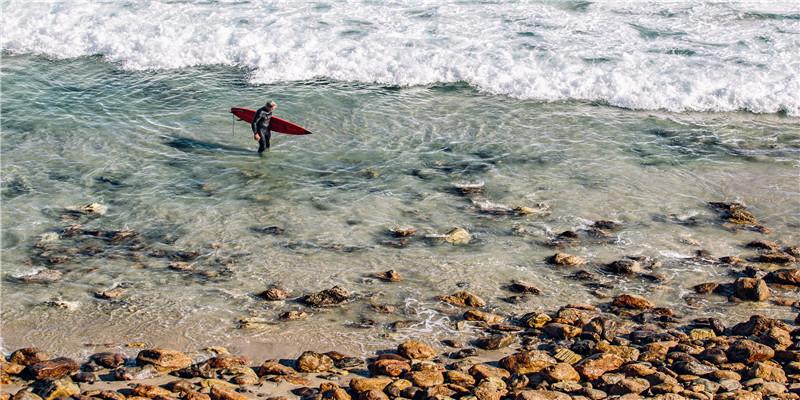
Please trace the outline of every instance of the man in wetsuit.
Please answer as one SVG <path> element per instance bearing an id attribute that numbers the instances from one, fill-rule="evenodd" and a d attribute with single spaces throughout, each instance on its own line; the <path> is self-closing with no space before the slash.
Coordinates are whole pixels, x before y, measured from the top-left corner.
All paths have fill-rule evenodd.
<path id="1" fill-rule="evenodd" d="M 262 154 L 265 149 L 270 149 L 270 144 L 271 132 L 269 128 L 273 110 L 275 109 L 277 105 L 274 101 L 268 101 L 264 107 L 258 109 L 255 114 L 251 124 L 251 127 L 254 133 L 254 139 L 260 142 L 258 152 Z"/>

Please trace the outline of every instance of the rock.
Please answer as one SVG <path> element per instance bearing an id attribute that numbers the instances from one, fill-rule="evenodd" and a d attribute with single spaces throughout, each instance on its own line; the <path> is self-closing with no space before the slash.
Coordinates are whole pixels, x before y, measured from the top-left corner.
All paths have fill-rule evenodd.
<path id="1" fill-rule="evenodd" d="M 747 364 L 751 364 L 760 361 L 764 361 L 774 357 L 774 350 L 768 346 L 746 339 L 741 339 L 733 343 L 726 351 L 729 361 L 736 362 L 741 362 Z"/>
<path id="2" fill-rule="evenodd" d="M 580 375 L 570 364 L 561 362 L 549 366 L 540 371 L 539 374 L 550 382 L 569 381 L 580 381 Z"/>
<path id="3" fill-rule="evenodd" d="M 639 394 L 650 388 L 650 384 L 647 380 L 640 378 L 625 378 L 613 385 L 609 391 L 610 394 L 615 395 L 624 395 L 630 393 Z"/>
<path id="4" fill-rule="evenodd" d="M 503 323 L 505 319 L 501 316 L 497 315 L 476 310 L 469 310 L 464 313 L 464 318 L 469 321 L 482 321 L 492 325 L 497 324 Z"/>
<path id="5" fill-rule="evenodd" d="M 259 297 L 269 301 L 278 301 L 283 300 L 291 296 L 290 292 L 276 288 L 271 288 L 259 294 Z"/>
<path id="6" fill-rule="evenodd" d="M 750 301 L 761 301 L 769 297 L 770 293 L 769 289 L 766 283 L 763 279 L 749 278 L 742 277 L 737 279 L 734 283 L 734 293 L 739 299 Z"/>
<path id="7" fill-rule="evenodd" d="M 513 343 L 516 339 L 516 335 L 499 334 L 501 335 L 494 335 L 487 337 L 477 339 L 472 343 L 477 347 L 486 350 L 495 350 L 507 347 Z"/>
<path id="8" fill-rule="evenodd" d="M 793 268 L 791 269 L 780 269 L 773 271 L 769 272 L 764 278 L 765 281 L 771 283 L 776 283 L 786 285 L 800 286 L 800 269 Z"/>
<path id="9" fill-rule="evenodd" d="M 735 325 L 731 330 L 731 334 L 739 336 L 752 336 L 750 335 L 760 336 L 774 327 L 779 328 L 788 332 L 792 330 L 788 325 L 779 320 L 767 318 L 759 315 L 752 315 L 748 321 Z"/>
<path id="10" fill-rule="evenodd" d="M 388 396 L 382 391 L 373 389 L 359 393 L 358 400 L 388 400 Z"/>
<path id="11" fill-rule="evenodd" d="M 132 387 L 131 392 L 134 396 L 144 397 L 149 398 L 153 398 L 157 396 L 172 396 L 172 392 L 159 386 L 158 386 L 139 383 Z"/>
<path id="12" fill-rule="evenodd" d="M 350 293 L 343 286 L 336 286 L 334 287 L 320 292 L 305 296 L 303 300 L 306 304 L 317 307 L 327 307 L 336 306 L 350 299 Z"/>
<path id="13" fill-rule="evenodd" d="M 572 398 L 568 395 L 560 392 L 547 390 L 523 390 L 518 393 L 515 400 L 569 400 Z"/>
<path id="14" fill-rule="evenodd" d="M 79 388 L 68 376 L 60 379 L 46 379 L 40 380 L 31 385 L 34 394 L 38 396 L 43 400 L 53 400 L 59 397 L 69 397 L 81 393 Z"/>
<path id="15" fill-rule="evenodd" d="M 21 365 L 26 366 L 39 362 L 49 360 L 51 357 L 46 353 L 40 349 L 36 348 L 24 348 L 15 351 L 11 354 L 8 361 L 12 363 Z"/>
<path id="16" fill-rule="evenodd" d="M 566 266 L 580 266 L 588 262 L 583 258 L 578 256 L 561 253 L 557 253 L 546 260 L 552 264 Z"/>
<path id="17" fill-rule="evenodd" d="M 478 308 L 483 307 L 487 304 L 483 299 L 471 293 L 465 291 L 461 291 L 448 296 L 437 296 L 436 298 L 456 306 L 467 307 L 471 307 Z"/>
<path id="18" fill-rule="evenodd" d="M 397 282 L 403 279 L 403 275 L 393 269 L 387 271 L 374 274 L 372 276 L 379 279 L 389 282 Z"/>
<path id="19" fill-rule="evenodd" d="M 577 336 L 582 333 L 582 329 L 575 326 L 561 323 L 550 323 L 544 326 L 544 332 L 551 338 L 558 340 L 566 339 L 570 339 Z"/>
<path id="20" fill-rule="evenodd" d="M 232 389 L 220 386 L 212 386 L 209 394 L 212 400 L 250 400 L 248 397 L 233 390 Z"/>
<path id="21" fill-rule="evenodd" d="M 784 265 L 787 264 L 791 264 L 797 262 L 797 258 L 788 254 L 779 252 L 770 252 L 768 253 L 760 254 L 756 261 L 763 263 L 776 264 L 780 264 Z"/>
<path id="22" fill-rule="evenodd" d="M 526 374 L 538 372 L 545 368 L 555 365 L 557 361 L 544 351 L 534 350 L 515 353 L 503 358 L 499 361 L 499 365 L 511 373 Z"/>
<path id="23" fill-rule="evenodd" d="M 752 378 L 763 378 L 765 381 L 781 383 L 782 384 L 787 382 L 787 378 L 784 371 L 778 366 L 771 365 L 763 362 L 757 362 L 748 372 L 748 376 Z"/>
<path id="24" fill-rule="evenodd" d="M 711 282 L 713 283 L 705 283 L 694 286 L 693 289 L 696 293 L 703 294 L 712 293 L 716 290 L 721 286 L 719 283 L 715 283 Z"/>
<path id="25" fill-rule="evenodd" d="M 303 319 L 308 318 L 309 314 L 301 310 L 293 310 L 284 312 L 279 315 L 279 319 L 283 321 L 291 321 Z"/>
<path id="26" fill-rule="evenodd" d="M 412 382 L 416 386 L 423 388 L 427 388 L 443 384 L 444 382 L 444 377 L 441 371 L 435 370 L 421 370 L 419 371 L 412 371 L 406 374 L 404 378 Z"/>
<path id="27" fill-rule="evenodd" d="M 368 369 L 369 369 L 371 375 L 375 376 L 380 375 L 384 375 L 392 377 L 400 376 L 412 370 L 410 364 L 404 361 L 391 359 L 380 359 L 369 365 Z"/>
<path id="28" fill-rule="evenodd" d="M 794 344 L 793 343 L 789 332 L 776 326 L 774 326 L 759 336 L 759 342 L 769 346 L 777 351 L 782 351 L 787 349 Z"/>
<path id="29" fill-rule="evenodd" d="M 469 370 L 469 374 L 473 376 L 477 381 L 488 378 L 493 377 L 502 379 L 506 379 L 510 378 L 511 374 L 508 370 L 501 368 L 494 367 L 484 363 L 479 363 L 472 366 Z"/>
<path id="30" fill-rule="evenodd" d="M 125 356 L 119 353 L 109 352 L 103 352 L 101 353 L 97 353 L 90 356 L 90 359 L 99 365 L 106 368 L 113 369 L 122 366 L 125 362 Z"/>
<path id="31" fill-rule="evenodd" d="M 358 377 L 352 379 L 349 383 L 350 388 L 359 393 L 371 390 L 376 390 L 383 391 L 387 386 L 393 382 L 393 379 L 389 378 L 362 378 Z"/>
<path id="32" fill-rule="evenodd" d="M 114 370 L 113 373 L 115 380 L 125 381 L 142 380 L 153 378 L 159 375 L 159 372 L 155 366 L 150 364 L 139 367 L 120 367 Z"/>
<path id="33" fill-rule="evenodd" d="M 222 355 L 211 358 L 207 361 L 211 368 L 217 369 L 226 368 L 230 368 L 240 366 L 245 366 L 249 365 L 253 362 L 249 357 L 238 355 L 229 355 Z"/>
<path id="34" fill-rule="evenodd" d="M 540 289 L 529 283 L 521 280 L 515 280 L 510 284 L 510 289 L 515 292 L 521 293 L 525 293 L 537 295 L 541 294 L 542 292 Z"/>
<path id="35" fill-rule="evenodd" d="M 634 275 L 643 273 L 644 269 L 639 262 L 634 260 L 628 259 L 621 259 L 623 260 L 618 260 L 611 263 L 606 266 L 607 270 L 615 274 L 622 275 Z"/>
<path id="36" fill-rule="evenodd" d="M 763 396 L 761 393 L 742 390 L 739 390 L 731 392 L 720 393 L 714 396 L 714 400 L 762 400 Z"/>
<path id="37" fill-rule="evenodd" d="M 64 357 L 60 357 L 49 360 L 41 361 L 30 365 L 26 368 L 26 372 L 32 379 L 36 380 L 48 378 L 56 378 L 77 372 L 79 369 L 77 362 L 69 358 Z"/>
<path id="38" fill-rule="evenodd" d="M 633 347 L 627 346 L 623 346 L 611 345 L 604 340 L 598 342 L 596 347 L 596 351 L 598 351 L 615 355 L 621 358 L 626 362 L 634 362 L 639 360 L 640 355 L 640 351 Z"/>
<path id="39" fill-rule="evenodd" d="M 416 342 L 410 341 L 406 341 L 398 346 L 397 351 L 398 354 L 403 357 L 414 360 L 415 359 L 423 359 L 433 357 L 437 355 L 436 351 L 429 346 Z"/>
<path id="40" fill-rule="evenodd" d="M 557 349 L 553 356 L 557 361 L 564 362 L 573 365 L 580 361 L 582 357 L 574 352 L 568 349 L 562 349 Z"/>
<path id="41" fill-rule="evenodd" d="M 315 373 L 327 371 L 334 368 L 334 361 L 329 356 L 311 351 L 305 351 L 296 361 L 296 369 L 301 372 L 308 372 Z"/>
<path id="42" fill-rule="evenodd" d="M 782 394 L 786 392 L 787 388 L 782 384 L 775 382 L 765 382 L 755 386 L 754 391 L 762 394 L 765 396 L 777 396 Z M 791 398 L 797 399 L 796 395 Z"/>
<path id="43" fill-rule="evenodd" d="M 673 364 L 671 368 L 675 372 L 680 374 L 702 376 L 710 374 L 718 370 L 718 368 L 695 361 L 678 361 Z"/>
<path id="44" fill-rule="evenodd" d="M 472 386 L 476 383 L 476 379 L 473 376 L 463 372 L 454 370 L 449 370 L 444 373 L 445 380 L 446 382 L 466 387 Z"/>
<path id="45" fill-rule="evenodd" d="M 624 360 L 618 356 L 606 353 L 598 353 L 582 360 L 574 366 L 580 375 L 590 380 L 596 379 L 607 372 L 615 370 L 621 366 L 624 362 Z"/>
<path id="46" fill-rule="evenodd" d="M 192 359 L 180 352 L 172 349 L 156 348 L 144 350 L 138 353 L 136 360 L 138 365 L 153 365 L 158 372 L 169 372 L 180 369 L 186 368 L 192 364 Z"/>
<path id="47" fill-rule="evenodd" d="M 27 275 L 22 276 L 16 279 L 18 281 L 22 283 L 48 284 L 60 281 L 64 278 L 64 274 L 57 270 L 48 269 L 44 269 L 35 273 Z"/>
<path id="48" fill-rule="evenodd" d="M 654 303 L 642 297 L 628 294 L 625 294 L 618 297 L 613 301 L 613 305 L 619 307 L 633 309 L 651 309 L 655 307 Z"/>
<path id="49" fill-rule="evenodd" d="M 472 236 L 469 232 L 462 228 L 455 228 L 445 234 L 445 241 L 453 245 L 463 245 L 467 244 L 472 240 Z"/>
<path id="50" fill-rule="evenodd" d="M 522 326 L 526 327 L 535 328 L 540 328 L 552 320 L 552 318 L 546 314 L 542 313 L 529 313 L 520 318 L 520 322 Z"/>

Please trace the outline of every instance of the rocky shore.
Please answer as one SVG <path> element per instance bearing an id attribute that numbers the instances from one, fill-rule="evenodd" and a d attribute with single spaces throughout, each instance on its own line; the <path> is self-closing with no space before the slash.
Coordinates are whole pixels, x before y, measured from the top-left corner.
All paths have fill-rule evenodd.
<path id="1" fill-rule="evenodd" d="M 115 352 L 100 352 L 80 361 L 64 357 L 54 357 L 37 348 L 18 349 L 2 361 L 2 400 L 179 400 L 244 400 L 262 398 L 277 400 L 377 400 L 400 399 L 466 400 L 625 399 L 799 399 L 800 391 L 800 315 L 793 321 L 783 321 L 755 315 L 746 321 L 727 327 L 712 317 L 683 322 L 671 309 L 657 307 L 645 298 L 627 294 L 601 305 L 568 305 L 550 313 L 534 313 L 508 318 L 480 310 L 487 303 L 467 291 L 439 297 L 442 301 L 465 307 L 458 324 L 470 324 L 483 333 L 469 344 L 450 340 L 427 344 L 409 340 L 373 355 L 347 355 L 336 352 L 305 351 L 296 359 L 255 361 L 245 355 L 232 355 L 222 348 L 213 348 L 215 356 L 198 361 L 179 351 L 159 348 L 141 350 L 134 359 Z M 346 289 L 338 287 L 307 297 L 306 301 L 329 305 L 344 297 Z M 519 290 L 531 290 L 522 283 L 517 283 Z M 387 272 L 387 280 L 397 276 Z"/>

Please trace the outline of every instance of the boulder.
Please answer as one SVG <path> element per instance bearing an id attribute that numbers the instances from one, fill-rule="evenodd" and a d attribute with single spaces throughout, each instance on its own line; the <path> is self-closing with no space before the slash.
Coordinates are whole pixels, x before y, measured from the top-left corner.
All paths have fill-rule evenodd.
<path id="1" fill-rule="evenodd" d="M 763 279 L 740 277 L 734 283 L 734 292 L 735 296 L 743 300 L 750 301 L 763 301 L 770 295 L 770 291 L 766 283 Z"/>
<path id="2" fill-rule="evenodd" d="M 478 308 L 483 307 L 487 304 L 483 299 L 471 293 L 465 291 L 461 291 L 447 296 L 437 296 L 436 299 L 444 301 L 453 305 L 464 307 L 473 307 Z"/>
<path id="3" fill-rule="evenodd" d="M 404 379 L 411 381 L 415 386 L 423 388 L 428 388 L 439 385 L 444 384 L 444 377 L 441 371 L 428 369 L 428 370 L 411 371 L 405 375 Z"/>
<path id="4" fill-rule="evenodd" d="M 278 361 L 266 361 L 258 370 L 256 374 L 260 376 L 271 375 L 293 375 L 297 373 L 297 372 L 294 368 L 280 364 Z"/>
<path id="5" fill-rule="evenodd" d="M 412 341 L 406 341 L 398 346 L 397 351 L 398 354 L 403 357 L 414 360 L 415 359 L 423 359 L 433 357 L 437 355 L 436 351 L 431 347 L 427 345 Z"/>
<path id="6" fill-rule="evenodd" d="M 102 353 L 97 353 L 90 356 L 90 359 L 99 365 L 106 368 L 113 369 L 122 366 L 125 362 L 125 357 L 122 353 L 106 352 L 100 352 Z"/>
<path id="7" fill-rule="evenodd" d="M 226 368 L 230 368 L 238 366 L 245 366 L 250 365 L 253 361 L 248 357 L 239 355 L 235 355 L 225 354 L 227 355 L 222 355 L 211 358 L 207 361 L 210 366 L 215 369 Z"/>
<path id="8" fill-rule="evenodd" d="M 369 369 L 371 375 L 375 376 L 382 375 L 393 377 L 400 376 L 411 371 L 411 367 L 409 363 L 404 361 L 392 359 L 380 359 L 369 365 L 368 369 Z"/>
<path id="9" fill-rule="evenodd" d="M 393 379 L 389 378 L 364 378 L 358 377 L 352 379 L 349 384 L 350 388 L 354 390 L 357 393 L 359 393 L 371 390 L 378 390 L 383 391 L 387 386 L 393 382 Z"/>
<path id="10" fill-rule="evenodd" d="M 651 309 L 655 307 L 654 303 L 642 297 L 634 295 L 628 294 L 624 294 L 614 299 L 613 305 L 619 307 L 633 309 Z"/>
<path id="11" fill-rule="evenodd" d="M 554 365 L 558 362 L 546 352 L 538 350 L 530 350 L 516 353 L 503 358 L 499 361 L 499 365 L 511 373 L 526 374 L 538 372 L 543 369 Z"/>
<path id="12" fill-rule="evenodd" d="M 158 372 L 169 372 L 180 369 L 186 368 L 192 364 L 192 359 L 180 352 L 173 349 L 155 348 L 153 349 L 147 349 L 139 352 L 136 359 L 138 365 L 153 365 Z"/>
<path id="13" fill-rule="evenodd" d="M 474 365 L 469 369 L 468 373 L 474 377 L 478 381 L 482 380 L 487 378 L 494 377 L 502 379 L 506 379 L 510 378 L 511 374 L 508 370 L 501 368 L 494 367 L 484 363 L 479 363 Z"/>
<path id="14" fill-rule="evenodd" d="M 545 368 L 538 373 L 550 382 L 569 381 L 580 381 L 580 375 L 570 364 L 561 362 Z"/>
<path id="15" fill-rule="evenodd" d="M 329 307 L 336 306 L 350 299 L 350 294 L 347 289 L 341 286 L 335 286 L 335 287 L 316 293 L 305 296 L 303 300 L 305 303 L 315 307 Z"/>

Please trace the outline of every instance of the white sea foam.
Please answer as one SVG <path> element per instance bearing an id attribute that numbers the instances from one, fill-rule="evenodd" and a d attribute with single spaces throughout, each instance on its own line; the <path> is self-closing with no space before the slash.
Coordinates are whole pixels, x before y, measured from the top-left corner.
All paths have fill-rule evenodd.
<path id="1" fill-rule="evenodd" d="M 252 83 L 270 83 L 325 78 L 396 85 L 421 85 L 464 81 L 486 92 L 523 99 L 553 101 L 577 99 L 599 101 L 626 108 L 707 111 L 747 110 L 762 113 L 782 112 L 800 117 L 800 8 L 791 2 L 554 2 L 506 1 L 484 2 L 395 1 L 259 2 L 218 1 L 160 1 L 104 2 L 64 1 L 33 2 L 13 0 L 2 3 L 2 49 L 14 53 L 31 53 L 66 58 L 99 54 L 126 69 L 167 69 L 201 65 L 229 65 L 252 69 Z"/>

